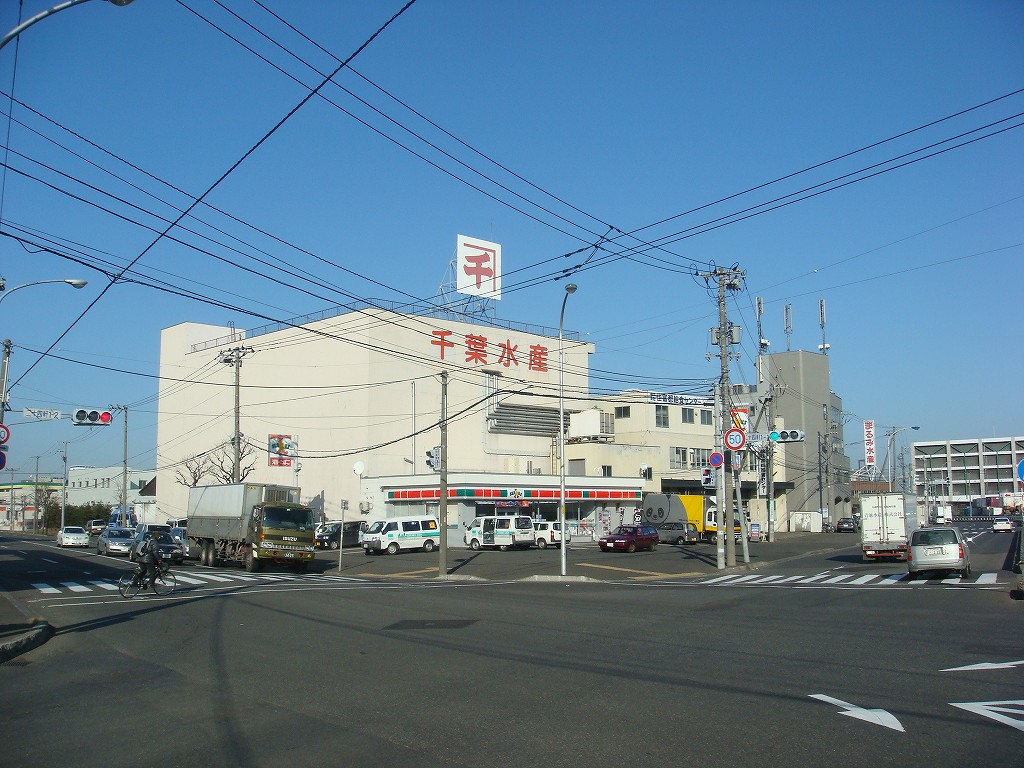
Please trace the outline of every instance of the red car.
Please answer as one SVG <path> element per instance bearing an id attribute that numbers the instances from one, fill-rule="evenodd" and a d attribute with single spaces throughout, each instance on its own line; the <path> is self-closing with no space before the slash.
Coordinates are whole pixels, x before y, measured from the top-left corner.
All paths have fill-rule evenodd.
<path id="1" fill-rule="evenodd" d="M 650 525 L 622 525 L 611 534 L 600 538 L 598 542 L 601 551 L 615 551 L 634 552 L 638 549 L 648 549 L 653 552 L 656 548 L 659 540 L 659 536 L 656 528 Z"/>

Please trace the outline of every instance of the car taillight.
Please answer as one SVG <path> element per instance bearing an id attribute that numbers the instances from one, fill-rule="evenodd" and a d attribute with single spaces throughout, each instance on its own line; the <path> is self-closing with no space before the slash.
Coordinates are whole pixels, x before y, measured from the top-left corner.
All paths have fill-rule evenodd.
<path id="1" fill-rule="evenodd" d="M 964 558 L 964 548 L 962 543 L 958 545 L 959 553 L 959 558 L 962 559 Z"/>
<path id="2" fill-rule="evenodd" d="M 908 562 L 912 561 L 912 548 L 908 548 L 907 552 L 907 556 L 906 558 Z"/>

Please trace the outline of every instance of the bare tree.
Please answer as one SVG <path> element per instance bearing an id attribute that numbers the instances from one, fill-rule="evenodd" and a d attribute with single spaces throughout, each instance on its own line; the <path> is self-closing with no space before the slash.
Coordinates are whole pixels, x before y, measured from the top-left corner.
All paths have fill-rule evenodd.
<path id="1" fill-rule="evenodd" d="M 229 442 L 219 446 L 208 454 L 210 465 L 209 474 L 213 475 L 219 483 L 228 484 L 233 483 L 234 446 Z M 239 469 L 239 478 L 242 482 L 255 468 L 256 460 L 255 451 L 249 443 L 243 441 L 240 448 Z"/>
<path id="2" fill-rule="evenodd" d="M 176 470 L 175 475 L 176 482 L 187 487 L 193 487 L 197 486 L 202 478 L 211 473 L 210 459 L 208 454 L 204 453 L 187 457 Z"/>

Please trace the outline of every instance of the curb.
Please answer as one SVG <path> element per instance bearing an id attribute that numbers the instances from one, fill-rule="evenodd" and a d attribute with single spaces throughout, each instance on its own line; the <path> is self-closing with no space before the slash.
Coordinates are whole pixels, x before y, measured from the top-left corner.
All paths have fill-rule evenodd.
<path id="1" fill-rule="evenodd" d="M 34 619 L 29 623 L 33 626 L 28 632 L 14 639 L 0 645 L 0 663 L 4 663 L 18 656 L 41 646 L 54 636 L 55 628 L 43 619 Z"/>

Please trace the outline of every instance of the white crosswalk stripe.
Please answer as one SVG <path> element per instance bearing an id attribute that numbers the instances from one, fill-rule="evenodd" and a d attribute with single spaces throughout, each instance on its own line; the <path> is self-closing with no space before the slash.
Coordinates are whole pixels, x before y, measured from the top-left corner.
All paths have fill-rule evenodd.
<path id="1" fill-rule="evenodd" d="M 179 589 L 221 586 L 233 584 L 336 584 L 362 580 L 354 577 L 320 574 L 300 574 L 280 573 L 251 574 L 246 572 L 232 573 L 215 573 L 202 570 L 184 572 L 173 570 Z M 84 582 L 66 581 L 59 582 L 55 585 L 46 583 L 32 583 L 32 587 L 41 593 L 49 595 L 72 593 L 118 592 L 117 580 L 89 580 Z"/>
<path id="2" fill-rule="evenodd" d="M 826 572 L 824 573 L 785 576 L 779 575 L 748 575 L 732 574 L 715 577 L 698 581 L 699 585 L 720 587 L 739 586 L 797 587 L 802 586 L 842 588 L 858 587 L 890 588 L 895 586 L 912 587 L 935 586 L 941 585 L 970 587 L 975 586 L 985 587 L 999 584 L 999 573 L 983 573 L 974 578 L 962 578 L 954 575 L 944 576 L 936 574 L 927 579 L 917 576 L 913 578 L 908 573 L 882 574 L 877 573 L 867 574 L 846 573 L 840 574 Z"/>

